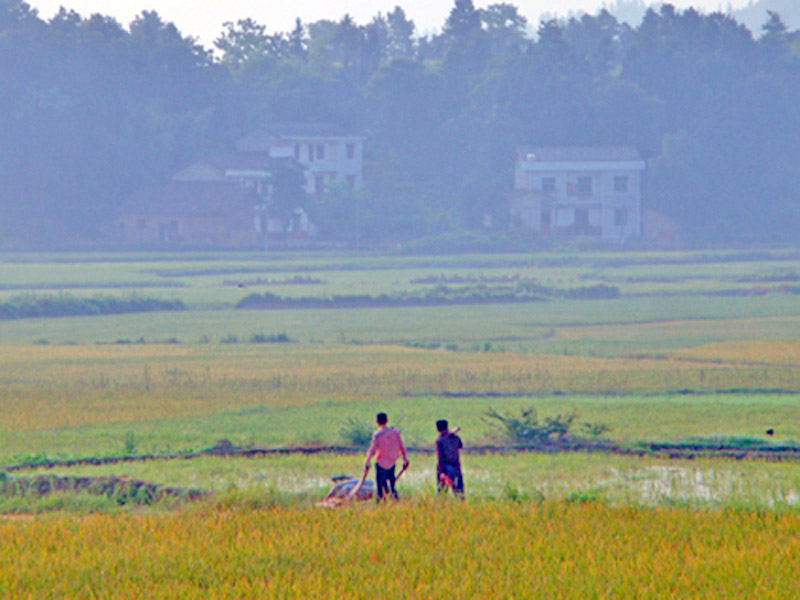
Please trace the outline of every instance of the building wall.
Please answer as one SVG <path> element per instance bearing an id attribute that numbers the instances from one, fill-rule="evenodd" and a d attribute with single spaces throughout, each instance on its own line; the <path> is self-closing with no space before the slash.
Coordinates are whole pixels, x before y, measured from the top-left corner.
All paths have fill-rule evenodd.
<path id="1" fill-rule="evenodd" d="M 327 186 L 343 185 L 357 190 L 363 186 L 363 142 L 361 138 L 310 138 L 308 139 L 294 139 L 283 142 L 278 152 L 284 153 L 288 150 L 304 166 L 306 177 L 306 192 L 313 194 L 321 194 Z"/>
<path id="2" fill-rule="evenodd" d="M 117 220 L 117 228 L 120 238 L 127 243 L 154 243 L 165 242 L 228 245 L 232 246 L 257 244 L 259 240 L 259 234 L 255 230 L 252 216 L 183 216 L 128 214 Z"/>
<path id="3" fill-rule="evenodd" d="M 515 189 L 520 192 L 532 193 L 527 201 L 512 201 L 512 222 L 517 221 L 534 230 L 565 235 L 585 235 L 620 241 L 641 236 L 641 189 L 643 162 L 550 163 L 537 161 L 521 154 L 515 166 Z"/>

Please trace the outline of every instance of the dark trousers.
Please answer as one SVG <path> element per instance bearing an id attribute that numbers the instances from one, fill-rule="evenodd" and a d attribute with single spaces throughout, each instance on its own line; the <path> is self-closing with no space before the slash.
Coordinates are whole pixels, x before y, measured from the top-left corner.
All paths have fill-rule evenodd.
<path id="1" fill-rule="evenodd" d="M 376 476 L 377 498 L 378 501 L 382 500 L 386 494 L 390 493 L 395 499 L 399 498 L 395 488 L 395 465 L 388 469 L 382 467 L 376 463 Z"/>
<path id="2" fill-rule="evenodd" d="M 460 495 L 464 495 L 464 488 L 463 477 L 461 471 L 460 466 L 450 465 L 441 465 L 439 469 L 439 474 L 437 482 L 437 491 L 439 492 L 446 491 L 449 486 L 442 475 L 446 476 L 452 484 L 453 492 Z"/>

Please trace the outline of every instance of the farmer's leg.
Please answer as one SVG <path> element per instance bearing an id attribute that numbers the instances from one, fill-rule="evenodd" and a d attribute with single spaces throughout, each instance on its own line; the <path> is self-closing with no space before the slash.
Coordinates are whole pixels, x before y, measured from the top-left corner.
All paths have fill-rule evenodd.
<path id="1" fill-rule="evenodd" d="M 464 487 L 463 476 L 460 468 L 454 469 L 453 485 L 453 489 L 454 493 L 458 494 L 463 500 L 464 494 Z"/>
<path id="2" fill-rule="evenodd" d="M 376 471 L 376 479 L 377 497 L 377 501 L 380 502 L 383 498 L 385 493 L 389 491 L 388 485 L 387 474 L 387 470 L 382 468 L 381 466 L 376 463 L 375 467 Z"/>
<path id="3" fill-rule="evenodd" d="M 395 486 L 396 479 L 395 472 L 395 467 L 394 465 L 389 469 L 387 471 L 387 479 L 392 496 L 396 499 L 398 499 L 398 495 Z"/>

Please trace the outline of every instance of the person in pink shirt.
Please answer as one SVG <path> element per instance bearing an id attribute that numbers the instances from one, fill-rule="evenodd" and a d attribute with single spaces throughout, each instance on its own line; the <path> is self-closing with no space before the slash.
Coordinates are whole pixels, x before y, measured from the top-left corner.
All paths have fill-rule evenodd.
<path id="1" fill-rule="evenodd" d="M 376 417 L 378 428 L 373 434 L 371 444 L 367 452 L 364 466 L 365 472 L 369 471 L 371 460 L 375 457 L 377 498 L 379 502 L 389 493 L 397 500 L 398 496 L 395 486 L 395 464 L 399 457 L 403 457 L 403 468 L 407 467 L 409 463 L 405 446 L 398 430 L 387 425 L 388 419 L 386 413 L 380 412 Z"/>

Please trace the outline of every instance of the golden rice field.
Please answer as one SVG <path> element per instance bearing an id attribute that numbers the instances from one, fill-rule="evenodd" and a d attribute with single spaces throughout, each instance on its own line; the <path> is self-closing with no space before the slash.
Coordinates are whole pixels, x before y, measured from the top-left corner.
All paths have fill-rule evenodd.
<path id="1" fill-rule="evenodd" d="M 552 393 L 615 395 L 648 392 L 781 389 L 800 389 L 800 342 L 794 339 L 757 342 L 727 342 L 652 356 L 605 358 L 601 357 L 501 352 L 473 353 L 388 346 L 264 345 L 103 345 L 81 346 L 0 346 L 0 407 L 6 431 L 21 431 L 205 415 L 256 406 L 279 407 L 309 406 L 325 401 L 351 401 L 449 393 L 539 395 Z"/>
<path id="2" fill-rule="evenodd" d="M 424 501 L 385 506 L 358 506 L 344 509 L 190 510 L 174 514 L 62 515 L 36 519 L 0 519 L 0 590 L 9 598 L 367 598 L 669 598 L 795 598 L 800 555 L 799 514 L 762 511 L 612 508 L 595 503 L 469 503 Z"/>

